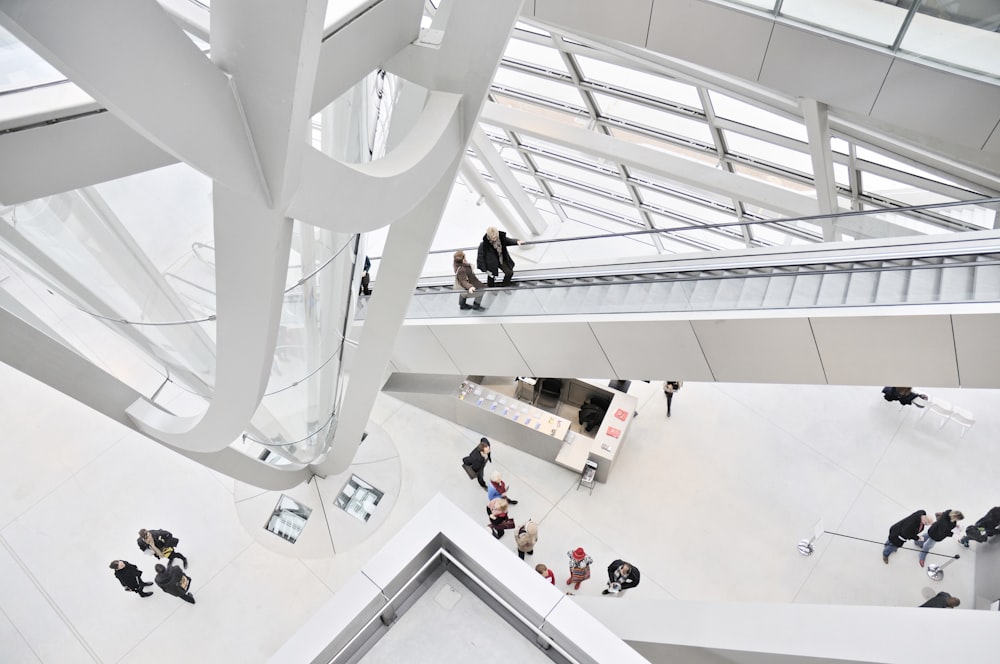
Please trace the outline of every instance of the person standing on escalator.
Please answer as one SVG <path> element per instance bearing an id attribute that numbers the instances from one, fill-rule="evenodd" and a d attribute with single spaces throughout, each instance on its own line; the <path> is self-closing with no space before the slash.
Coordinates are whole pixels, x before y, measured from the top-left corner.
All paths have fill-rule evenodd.
<path id="1" fill-rule="evenodd" d="M 471 309 L 479 311 L 485 310 L 481 305 L 484 294 L 482 290 L 483 285 L 474 272 L 471 265 L 467 262 L 464 251 L 456 251 L 453 256 L 453 267 L 455 274 L 455 283 L 454 288 L 459 291 L 459 303 L 460 309 L 465 310 Z M 470 306 L 467 301 L 470 297 L 474 297 L 474 303 Z"/>
<path id="2" fill-rule="evenodd" d="M 487 229 L 482 241 L 479 246 L 477 258 L 477 269 L 488 273 L 487 285 L 491 287 L 495 285 L 495 280 L 500 270 L 505 274 L 501 285 L 510 285 L 512 281 L 514 262 L 506 247 L 514 245 L 523 245 L 525 241 L 508 237 L 506 233 L 492 226 Z"/>

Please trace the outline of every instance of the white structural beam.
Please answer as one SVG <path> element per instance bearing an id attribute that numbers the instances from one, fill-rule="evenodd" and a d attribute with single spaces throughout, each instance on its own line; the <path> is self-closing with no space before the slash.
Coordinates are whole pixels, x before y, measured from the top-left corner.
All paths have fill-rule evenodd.
<path id="1" fill-rule="evenodd" d="M 495 192 L 491 188 L 476 166 L 472 164 L 468 157 L 464 157 L 460 165 L 460 174 L 465 183 L 478 194 L 497 218 L 502 226 L 510 230 L 512 235 L 519 237 L 527 237 L 528 229 L 522 226 L 520 222 Z"/>
<path id="2" fill-rule="evenodd" d="M 801 98 L 799 103 L 805 122 L 819 210 L 820 214 L 834 214 L 838 211 L 836 183 L 833 166 L 833 155 L 831 146 L 827 106 L 814 99 Z M 840 238 L 833 221 L 821 222 L 825 241 L 836 241 Z"/>
<path id="3" fill-rule="evenodd" d="M 477 126 L 472 133 L 471 140 L 474 150 L 510 204 L 519 216 L 522 223 L 510 229 L 520 237 L 530 237 L 522 232 L 525 226 L 534 237 L 540 235 L 545 231 L 547 224 L 514 175 L 488 136 Z"/>
<path id="4" fill-rule="evenodd" d="M 426 197 L 410 212 L 391 227 L 384 250 L 378 288 L 370 304 L 361 338 L 350 369 L 349 387 L 339 410 L 340 417 L 328 457 L 314 467 L 319 475 L 339 473 L 349 466 L 356 454 L 374 402 L 382 386 L 398 333 L 405 317 L 408 303 L 420 274 L 453 185 L 460 162 L 523 0 L 451 0 L 442 4 L 447 21 L 439 47 L 422 42 L 408 47 L 386 65 L 386 69 L 433 92 L 445 92 L 460 95 L 461 140 L 448 167 Z"/>
<path id="5" fill-rule="evenodd" d="M 313 225 L 336 231 L 366 232 L 386 225 L 400 218 L 415 207 L 440 178 L 451 168 L 455 152 L 464 149 L 465 139 L 460 120 L 461 95 L 432 91 L 415 127 L 389 154 L 372 162 L 352 164 L 341 162 L 314 149 L 307 150 L 300 185 L 289 209 L 290 215 Z"/>
<path id="6" fill-rule="evenodd" d="M 814 199 L 747 177 L 724 171 L 689 160 L 581 128 L 574 127 L 527 112 L 489 102 L 483 110 L 482 119 L 492 124 L 521 134 L 532 136 L 618 163 L 624 163 L 656 174 L 665 178 L 752 203 L 791 216 L 803 216 L 817 214 L 817 204 Z"/>
<path id="7" fill-rule="evenodd" d="M 154 0 L 67 2 L 37 0 L 32 2 L 0 3 L 0 23 L 146 139 L 158 147 L 233 188 L 254 195 L 259 194 L 260 173 L 244 127 L 243 117 L 227 73 L 214 66 Z"/>

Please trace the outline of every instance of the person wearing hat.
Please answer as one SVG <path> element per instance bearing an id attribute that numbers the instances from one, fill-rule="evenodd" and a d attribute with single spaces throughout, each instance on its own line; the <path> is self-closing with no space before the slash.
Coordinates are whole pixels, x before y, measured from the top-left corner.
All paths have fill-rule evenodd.
<path id="1" fill-rule="evenodd" d="M 568 552 L 570 573 L 570 577 L 566 582 L 567 585 L 574 584 L 574 589 L 578 590 L 582 581 L 590 578 L 590 566 L 594 560 L 588 555 L 582 547 L 577 548 Z"/>

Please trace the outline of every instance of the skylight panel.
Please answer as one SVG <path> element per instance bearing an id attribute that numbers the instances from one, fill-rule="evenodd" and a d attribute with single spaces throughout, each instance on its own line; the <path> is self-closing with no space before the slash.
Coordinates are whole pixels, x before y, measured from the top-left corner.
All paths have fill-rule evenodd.
<path id="1" fill-rule="evenodd" d="M 513 38 L 508 42 L 503 58 L 509 58 L 522 62 L 536 65 L 568 75 L 569 73 L 562 58 L 557 50 L 553 47 L 547 47 L 530 41 Z"/>
<path id="2" fill-rule="evenodd" d="M 585 107 L 579 91 L 576 87 L 558 82 L 554 80 L 513 70 L 502 65 L 497 71 L 493 82 L 494 88 L 501 91 L 505 89 L 559 102 L 566 105 L 583 110 Z"/>
<path id="3" fill-rule="evenodd" d="M 575 56 L 586 80 L 615 88 L 634 91 L 643 95 L 655 97 L 665 101 L 686 106 L 701 111 L 702 105 L 696 87 L 666 77 L 624 67 L 584 56 Z"/>
<path id="4" fill-rule="evenodd" d="M 595 93 L 594 97 L 598 104 L 602 115 L 609 118 L 613 118 L 655 129 L 659 131 L 690 139 L 699 143 L 713 145 L 712 135 L 706 123 L 697 120 L 686 118 L 648 106 L 603 94 Z"/>
<path id="5" fill-rule="evenodd" d="M 794 171 L 807 174 L 811 176 L 813 172 L 811 159 L 809 155 L 786 147 L 774 144 L 727 130 L 723 130 L 724 139 L 729 152 L 741 154 L 751 158 L 782 167 Z"/>
<path id="6" fill-rule="evenodd" d="M 719 93 L 715 91 L 708 91 L 716 116 L 805 142 L 809 140 L 804 124 Z"/>

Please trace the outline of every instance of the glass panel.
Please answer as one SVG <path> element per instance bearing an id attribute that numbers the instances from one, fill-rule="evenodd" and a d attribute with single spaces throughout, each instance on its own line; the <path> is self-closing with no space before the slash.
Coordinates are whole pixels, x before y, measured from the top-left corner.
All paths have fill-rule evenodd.
<path id="1" fill-rule="evenodd" d="M 849 143 L 845 140 L 835 137 L 831 137 L 831 149 L 834 151 L 844 155 L 849 155 Z"/>
<path id="2" fill-rule="evenodd" d="M 526 111 L 544 118 L 577 127 L 587 128 L 592 120 L 590 114 L 582 109 L 575 113 L 514 97 L 495 91 L 492 96 L 498 104 Z"/>
<path id="3" fill-rule="evenodd" d="M 918 205 L 948 202 L 955 202 L 956 199 L 947 197 L 887 178 L 862 171 L 861 176 L 862 193 L 867 193 L 881 196 L 910 205 Z"/>
<path id="4" fill-rule="evenodd" d="M 660 207 L 668 211 L 672 211 L 708 223 L 728 223 L 736 220 L 735 213 L 729 213 L 713 208 L 708 207 L 674 196 L 647 188 L 640 188 L 639 193 L 643 201 Z"/>
<path id="5" fill-rule="evenodd" d="M 624 129 L 617 126 L 610 126 L 609 129 L 612 136 L 632 143 L 702 163 L 715 166 L 719 163 L 715 149 L 700 151 L 640 133 Z"/>
<path id="6" fill-rule="evenodd" d="M 282 494 L 272 513 L 265 527 L 266 530 L 275 534 L 294 544 L 301 534 L 311 513 L 312 509 L 283 494 Z"/>
<path id="7" fill-rule="evenodd" d="M 734 169 L 736 173 L 749 176 L 768 183 L 815 198 L 816 193 L 814 186 L 806 184 L 746 165 L 738 163 L 734 163 Z"/>
<path id="8" fill-rule="evenodd" d="M 695 140 L 707 145 L 714 145 L 711 133 L 706 123 L 702 121 L 683 117 L 647 106 L 599 93 L 593 94 L 602 115 L 642 125 L 663 132 Z"/>
<path id="9" fill-rule="evenodd" d="M 0 26 L 0 92 L 5 92 L 29 88 L 58 81 L 65 81 L 66 77 Z"/>
<path id="10" fill-rule="evenodd" d="M 587 191 L 559 183 L 550 181 L 548 184 L 554 195 L 568 200 L 581 202 L 588 206 L 600 209 L 621 217 L 624 217 L 638 221 L 638 212 L 634 206 L 623 202 L 604 197 L 594 192 Z"/>
<path id="11" fill-rule="evenodd" d="M 585 80 L 596 82 L 615 88 L 634 91 L 642 95 L 681 104 L 702 111 L 702 105 L 695 87 L 666 77 L 628 68 L 583 56 L 575 56 Z"/>
<path id="12" fill-rule="evenodd" d="M 679 182 L 669 181 L 659 175 L 639 169 L 632 169 L 632 174 L 635 180 L 640 184 L 650 184 L 659 185 L 664 188 L 686 193 L 692 197 L 718 203 L 724 206 L 731 206 L 733 200 L 726 196 L 698 188 Z"/>
<path id="13" fill-rule="evenodd" d="M 708 91 L 716 116 L 796 139 L 804 142 L 808 141 L 807 131 L 803 124 L 719 93 L 714 91 Z"/>
<path id="14" fill-rule="evenodd" d="M 604 169 L 599 173 L 589 169 L 575 166 L 564 162 L 540 156 L 535 156 L 534 161 L 537 168 L 542 173 L 559 175 L 581 183 L 597 187 L 621 196 L 631 197 L 623 182 L 620 180 L 616 170 Z"/>
<path id="15" fill-rule="evenodd" d="M 526 63 L 540 65 L 548 69 L 568 75 L 569 73 L 559 53 L 555 48 L 543 46 L 530 41 L 513 38 L 508 42 L 503 58 L 511 58 Z"/>
<path id="16" fill-rule="evenodd" d="M 838 185 L 849 188 L 850 187 L 849 168 L 845 165 L 834 162 L 833 166 L 835 181 Z"/>
<path id="17" fill-rule="evenodd" d="M 973 71 L 1000 77 L 1000 8 L 994 0 L 955 0 L 944 2 L 927 0 L 922 3 L 908 28 L 900 49 L 938 61 L 952 64 Z"/>
<path id="18" fill-rule="evenodd" d="M 737 153 L 778 166 L 812 176 L 812 166 L 811 159 L 808 154 L 737 133 L 724 129 L 723 133 L 727 148 L 730 152 Z"/>
<path id="19" fill-rule="evenodd" d="M 800 20 L 805 23 L 822 27 L 837 33 L 849 35 L 885 46 L 889 46 L 893 43 L 907 13 L 906 9 L 876 0 L 825 0 L 821 2 L 814 0 L 785 0 L 781 6 L 780 15 Z"/>
<path id="20" fill-rule="evenodd" d="M 497 86 L 534 95 L 544 99 L 554 100 L 575 108 L 583 110 L 584 105 L 578 89 L 574 86 L 558 82 L 552 79 L 532 75 L 522 72 L 509 69 L 502 65 L 497 71 L 493 83 L 494 89 Z"/>
<path id="21" fill-rule="evenodd" d="M 335 505 L 339 507 L 359 520 L 367 522 L 379 503 L 384 494 L 379 490 L 353 474 L 350 479 L 335 500 Z"/>
<path id="22" fill-rule="evenodd" d="M 856 148 L 856 154 L 857 158 L 875 163 L 907 173 L 957 187 L 966 188 L 961 185 L 928 171 L 910 165 L 902 161 L 888 157 L 859 145 Z"/>

